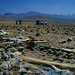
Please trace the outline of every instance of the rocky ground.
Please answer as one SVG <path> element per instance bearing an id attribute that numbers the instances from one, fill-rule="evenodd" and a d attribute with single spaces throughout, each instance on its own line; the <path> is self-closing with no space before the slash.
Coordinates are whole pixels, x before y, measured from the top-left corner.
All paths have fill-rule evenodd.
<path id="1" fill-rule="evenodd" d="M 20 37 L 20 39 L 25 39 L 29 37 L 29 38 L 39 41 L 47 41 L 49 42 L 41 43 L 37 43 L 40 45 L 51 47 L 58 48 L 62 49 L 60 48 L 70 49 L 75 51 L 75 25 L 43 25 L 45 26 L 41 25 L 34 25 L 28 26 L 30 25 L 26 26 L 28 25 L 24 26 L 23 24 L 23 26 L 19 25 L 21 26 L 17 25 L 18 26 L 12 25 L 14 26 L 10 25 L 4 25 L 6 26 L 1 25 L 0 30 L 3 30 L 9 33 L 9 34 L 4 36 L 3 38 L 16 38 Z M 0 45 L 0 51 L 1 55 L 0 55 L 2 58 L 0 60 L 0 64 L 2 64 L 2 60 L 4 62 L 9 60 L 9 58 L 5 58 L 5 57 L 3 59 L 2 55 L 5 56 L 4 53 L 5 54 L 6 54 L 7 57 L 11 56 L 10 58 L 10 60 L 12 56 L 13 57 L 11 54 L 18 51 L 18 52 L 22 53 L 19 55 L 22 55 L 35 58 L 44 60 L 53 61 L 51 62 L 65 63 L 75 65 L 75 52 L 73 53 L 74 52 L 69 52 L 63 51 L 56 49 L 51 49 L 44 47 L 40 47 L 36 46 L 32 49 L 28 49 L 26 44 L 24 43 L 20 43 L 14 42 L 14 44 L 8 44 Z M 72 70 L 70 75 L 74 75 L 75 73 L 75 69 L 73 70 Z M 9 42 L 9 40 L 6 41 L 5 39 L 5 41 L 1 40 L 0 42 L 2 43 L 3 42 Z M 45 67 L 41 65 L 41 67 L 39 66 L 40 68 L 43 67 Z M 1 69 L 1 73 L 2 71 L 4 69 Z M 42 75 L 42 74 L 43 73 L 39 74 Z"/>

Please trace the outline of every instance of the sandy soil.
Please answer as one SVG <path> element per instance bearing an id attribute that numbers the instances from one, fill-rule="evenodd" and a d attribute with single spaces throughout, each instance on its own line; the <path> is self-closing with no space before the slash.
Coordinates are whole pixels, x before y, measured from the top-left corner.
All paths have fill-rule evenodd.
<path id="1" fill-rule="evenodd" d="M 57 48 L 62 48 L 71 49 L 75 50 L 75 25 L 45 25 L 47 26 L 40 25 L 24 26 L 13 26 L 13 28 L 10 24 L 10 26 L 4 26 L 1 28 L 0 29 L 5 30 L 3 31 L 9 32 L 9 35 L 8 35 L 4 37 L 9 37 L 14 38 L 16 36 L 22 35 L 24 39 L 25 38 L 28 38 L 30 36 L 36 40 L 44 40 L 49 42 L 45 43 L 38 43 L 38 44 L 46 46 L 51 46 Z M 27 56 L 41 59 L 45 60 L 58 62 L 62 63 L 66 63 L 73 64 L 75 65 L 75 53 L 69 53 L 56 50 L 52 51 L 54 50 L 43 48 L 44 47 L 39 47 L 35 46 L 34 49 L 35 50 L 32 50 L 25 48 L 24 52 L 25 54 L 23 55 Z M 69 54 L 72 54 L 71 58 L 64 57 L 64 56 L 68 55 L 70 57 Z M 58 56 L 57 53 L 60 53 Z"/>

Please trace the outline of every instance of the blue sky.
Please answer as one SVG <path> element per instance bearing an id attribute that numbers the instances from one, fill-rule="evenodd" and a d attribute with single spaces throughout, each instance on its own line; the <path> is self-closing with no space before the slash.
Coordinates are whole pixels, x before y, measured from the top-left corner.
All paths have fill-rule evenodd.
<path id="1" fill-rule="evenodd" d="M 34 11 L 43 13 L 54 14 L 67 14 L 71 13 L 69 14 L 75 13 L 75 0 L 0 0 L 0 14 L 3 14 L 8 12 L 17 13 L 25 13 L 30 11 Z"/>

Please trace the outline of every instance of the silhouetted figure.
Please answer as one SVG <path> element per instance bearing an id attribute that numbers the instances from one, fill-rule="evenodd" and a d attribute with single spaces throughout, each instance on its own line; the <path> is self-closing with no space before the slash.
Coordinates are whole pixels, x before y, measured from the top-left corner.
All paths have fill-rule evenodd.
<path id="1" fill-rule="evenodd" d="M 21 25 L 21 20 L 19 20 L 19 24 Z"/>
<path id="2" fill-rule="evenodd" d="M 16 22 L 16 26 L 18 24 L 17 20 Z"/>

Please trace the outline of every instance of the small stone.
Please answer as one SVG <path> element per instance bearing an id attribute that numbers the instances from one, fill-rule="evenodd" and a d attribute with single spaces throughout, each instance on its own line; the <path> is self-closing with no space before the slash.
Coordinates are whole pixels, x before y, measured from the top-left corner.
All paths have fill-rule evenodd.
<path id="1" fill-rule="evenodd" d="M 47 50 L 43 50 L 43 52 L 47 52 Z"/>
<path id="2" fill-rule="evenodd" d="M 58 58 L 54 58 L 53 61 L 59 60 L 58 59 Z"/>
<path id="3" fill-rule="evenodd" d="M 68 56 L 66 55 L 63 57 L 68 59 Z"/>
<path id="4" fill-rule="evenodd" d="M 15 52 L 16 50 L 16 48 L 14 47 L 10 48 L 8 48 L 7 51 Z"/>
<path id="5" fill-rule="evenodd" d="M 25 69 L 23 70 L 20 71 L 22 72 L 27 72 L 27 70 Z"/>
<path id="6" fill-rule="evenodd" d="M 67 41 L 73 41 L 73 39 L 72 38 L 68 38 Z"/>
<path id="7" fill-rule="evenodd" d="M 20 43 L 20 47 L 21 46 L 25 48 L 25 45 L 22 43 Z"/>
<path id="8" fill-rule="evenodd" d="M 18 51 L 23 51 L 24 49 L 24 47 L 20 46 L 18 49 Z"/>
<path id="9" fill-rule="evenodd" d="M 40 48 L 40 51 L 43 51 L 44 49 L 45 48 Z"/>
<path id="10" fill-rule="evenodd" d="M 44 54 L 41 56 L 46 56 Z"/>
<path id="11" fill-rule="evenodd" d="M 6 51 L 4 50 L 6 49 L 1 48 L 0 47 L 0 52 Z"/>
<path id="12" fill-rule="evenodd" d="M 20 75 L 29 75 L 28 72 L 20 72 Z"/>
<path id="13" fill-rule="evenodd" d="M 72 53 L 70 53 L 69 56 L 74 56 L 74 54 Z"/>
<path id="14" fill-rule="evenodd" d="M 40 36 L 40 33 L 37 32 L 36 35 L 37 37 Z"/>
<path id="15" fill-rule="evenodd" d="M 57 58 L 53 59 L 53 61 L 60 60 L 58 61 L 63 62 L 63 59 L 61 58 Z"/>
<path id="16" fill-rule="evenodd" d="M 59 61 L 63 62 L 63 59 L 61 58 L 60 57 Z"/>
<path id="17" fill-rule="evenodd" d="M 48 49 L 48 52 L 49 54 L 53 54 L 53 51 L 50 49 Z"/>
<path id="18" fill-rule="evenodd" d="M 33 30 L 30 31 L 33 32 Z"/>
<path id="19" fill-rule="evenodd" d="M 16 47 L 20 45 L 17 43 L 15 43 L 11 46 Z"/>
<path id="20" fill-rule="evenodd" d="M 53 54 L 56 55 L 57 53 L 57 51 L 54 51 Z"/>
<path id="21" fill-rule="evenodd" d="M 66 43 L 66 41 L 61 41 L 63 42 L 59 42 L 63 44 L 64 43 Z"/>
<path id="22" fill-rule="evenodd" d="M 59 56 L 60 54 L 60 52 L 57 52 L 56 56 Z"/>
<path id="23" fill-rule="evenodd" d="M 66 61 L 66 63 L 70 63 L 70 61 Z"/>
<path id="24" fill-rule="evenodd" d="M 4 49 L 7 50 L 8 48 L 12 48 L 12 46 L 5 46 Z"/>

